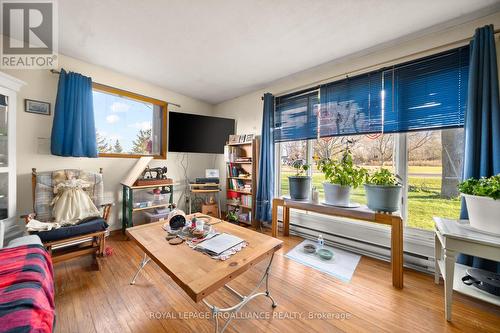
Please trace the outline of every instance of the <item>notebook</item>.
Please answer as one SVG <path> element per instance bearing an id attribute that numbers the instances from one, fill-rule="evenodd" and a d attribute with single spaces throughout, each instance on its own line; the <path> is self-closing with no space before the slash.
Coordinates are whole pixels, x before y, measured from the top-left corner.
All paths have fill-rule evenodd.
<path id="1" fill-rule="evenodd" d="M 244 242 L 244 240 L 236 236 L 225 233 L 222 233 L 205 241 L 195 246 L 195 249 L 204 252 L 208 253 L 212 255 L 219 255 L 225 251 L 235 246 Z"/>

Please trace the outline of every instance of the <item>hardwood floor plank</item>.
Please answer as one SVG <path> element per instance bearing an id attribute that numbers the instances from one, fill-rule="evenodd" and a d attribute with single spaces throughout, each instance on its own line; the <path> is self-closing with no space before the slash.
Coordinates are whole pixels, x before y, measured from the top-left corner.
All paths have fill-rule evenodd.
<path id="1" fill-rule="evenodd" d="M 74 316 L 73 320 L 77 323 L 78 328 L 78 332 L 87 333 L 97 332 L 94 323 L 94 311 L 89 305 L 87 298 L 87 292 L 90 287 L 97 288 L 94 284 L 89 281 L 91 273 L 89 270 L 90 262 L 91 258 L 82 257 L 77 260 L 73 260 L 60 263 L 61 265 L 65 265 L 67 269 L 67 275 L 60 277 L 68 282 L 68 287 L 64 292 L 73 300 Z M 61 326 L 71 326 L 67 323 L 61 323 Z M 56 321 L 56 331 L 58 331 L 59 324 Z M 66 311 L 67 309 L 59 308 L 58 311 Z M 56 295 L 60 293 L 56 290 Z M 59 278 L 56 274 L 56 280 Z M 57 301 L 58 297 L 56 297 L 56 305 Z M 69 314 L 67 317 L 71 318 Z"/>
<path id="2" fill-rule="evenodd" d="M 67 290 L 70 288 L 71 280 L 69 279 L 55 279 L 56 300 L 55 304 L 56 308 L 56 327 L 60 326 L 59 327 L 61 331 L 66 332 L 78 332 L 78 323 L 73 319 L 76 317 L 75 310 L 73 304 L 73 299 L 70 294 L 65 292 Z M 63 276 L 68 275 L 67 268 L 66 264 L 60 264 L 62 265 L 57 265 L 54 269 L 56 276 Z"/>
<path id="3" fill-rule="evenodd" d="M 242 317 L 233 320 L 226 332 L 270 332 L 274 333 L 299 332 L 500 332 L 500 308 L 454 293 L 453 322 L 449 324 L 444 318 L 443 285 L 434 285 L 433 276 L 405 269 L 405 287 L 402 291 L 392 287 L 390 264 L 363 256 L 350 283 L 345 283 L 327 275 L 288 259 L 283 256 L 303 239 L 296 237 L 285 237 L 283 249 L 278 252 L 273 263 L 270 280 L 271 292 L 279 305 L 273 310 L 269 299 L 263 297 L 250 301 L 242 310 Z M 128 284 L 144 254 L 133 242 L 124 240 L 121 235 L 112 235 L 107 244 L 115 249 L 113 255 L 102 260 L 101 271 L 90 271 L 90 258 L 82 257 L 55 265 L 55 278 L 57 317 L 56 332 L 213 332 L 213 322 L 209 317 L 208 308 L 202 303 L 196 304 L 152 261 L 140 274 L 134 287 Z M 261 262 L 229 284 L 244 294 L 248 294 L 264 272 L 267 262 Z M 221 290 L 208 297 L 208 301 L 220 307 L 233 305 L 238 299 L 227 291 Z M 309 313 L 319 315 L 345 314 L 347 318 L 308 319 Z M 249 316 L 261 315 L 261 320 Z"/>

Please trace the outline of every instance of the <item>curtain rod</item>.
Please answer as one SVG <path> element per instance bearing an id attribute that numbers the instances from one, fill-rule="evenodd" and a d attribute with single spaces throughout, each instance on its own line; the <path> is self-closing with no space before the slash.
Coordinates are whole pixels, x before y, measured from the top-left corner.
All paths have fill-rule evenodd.
<path id="1" fill-rule="evenodd" d="M 374 65 L 366 66 L 362 68 L 341 74 L 340 74 L 320 80 L 301 86 L 297 87 L 274 94 L 277 98 L 297 91 L 302 92 L 300 91 L 313 90 L 318 89 L 320 85 L 329 81 L 333 79 L 347 77 L 353 73 L 362 72 L 378 67 L 382 68 L 386 65 L 406 58 L 414 56 L 432 51 L 450 47 L 455 45 L 462 44 L 468 42 L 473 39 L 473 36 L 459 40 L 442 45 L 403 56 L 390 60 L 385 61 Z M 500 34 L 500 29 L 494 30 L 494 35 Z"/>
<path id="2" fill-rule="evenodd" d="M 171 105 L 181 108 L 181 105 L 180 104 L 172 103 L 174 102 L 164 101 L 169 105 Z M 60 71 L 53 69 L 48 70 L 53 74 L 60 74 Z"/>

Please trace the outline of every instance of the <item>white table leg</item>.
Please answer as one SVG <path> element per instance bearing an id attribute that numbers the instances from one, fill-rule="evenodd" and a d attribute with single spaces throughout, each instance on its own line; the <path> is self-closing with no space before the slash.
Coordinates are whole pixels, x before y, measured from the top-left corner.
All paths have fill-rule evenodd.
<path id="1" fill-rule="evenodd" d="M 441 274 L 438 262 L 441 258 L 442 246 L 439 237 L 435 234 L 435 280 L 435 284 L 439 284 L 440 278 L 440 274 Z"/>
<path id="2" fill-rule="evenodd" d="M 212 312 L 212 316 L 215 322 L 215 333 L 223 333 L 237 313 L 239 312 L 244 305 L 254 298 L 261 296 L 265 296 L 269 298 L 272 302 L 272 308 L 276 308 L 277 304 L 274 299 L 271 295 L 269 288 L 269 278 L 270 270 L 274 256 L 274 252 L 271 256 L 269 263 L 263 275 L 257 285 L 249 295 L 245 296 L 241 294 L 226 284 L 225 287 L 234 294 L 239 297 L 241 301 L 237 304 L 231 307 L 225 308 L 219 308 L 209 303 L 204 299 L 202 300 Z M 230 315 L 220 330 L 219 329 L 219 318 L 221 313 L 229 313 Z M 258 292 L 259 288 L 265 281 L 265 292 Z"/>
<path id="3" fill-rule="evenodd" d="M 138 269 L 134 275 L 130 283 L 130 285 L 135 285 L 136 279 L 138 276 L 141 270 L 148 264 L 151 259 L 148 257 L 146 253 L 144 253 L 143 259 L 139 265 Z"/>
<path id="4" fill-rule="evenodd" d="M 445 270 L 444 274 L 445 276 L 444 282 L 445 290 L 445 316 L 447 321 L 451 321 L 452 313 L 452 299 L 453 291 L 454 269 L 456 260 L 456 256 L 455 252 L 446 249 L 444 250 Z"/>

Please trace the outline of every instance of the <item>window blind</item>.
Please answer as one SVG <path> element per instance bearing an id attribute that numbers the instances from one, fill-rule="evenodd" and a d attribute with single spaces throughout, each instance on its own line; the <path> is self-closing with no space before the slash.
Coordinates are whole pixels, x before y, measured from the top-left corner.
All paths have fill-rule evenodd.
<path id="1" fill-rule="evenodd" d="M 278 97 L 275 100 L 274 127 L 273 132 L 274 142 L 280 142 L 314 139 L 317 134 L 317 120 L 318 90 L 314 90 L 295 95 Z"/>
<path id="2" fill-rule="evenodd" d="M 299 92 L 276 98 L 274 118 L 274 141 L 279 142 L 314 139 L 318 137 L 325 137 L 385 132 L 389 133 L 457 127 L 463 126 L 465 112 L 467 105 L 467 90 L 469 59 L 469 46 L 464 46 L 441 53 L 409 62 L 322 85 L 314 90 Z"/>
<path id="3" fill-rule="evenodd" d="M 382 108 L 383 104 L 382 83 L 382 71 L 377 71 L 369 73 L 360 75 L 352 78 L 348 78 L 321 86 L 320 91 L 319 136 L 323 137 L 347 135 L 364 134 L 382 131 Z"/>
<path id="4" fill-rule="evenodd" d="M 459 48 L 397 66 L 383 72 L 383 92 L 385 96 L 384 114 L 384 132 L 403 132 L 417 130 L 437 129 L 463 126 L 467 102 L 467 90 L 469 59 L 469 46 Z"/>

